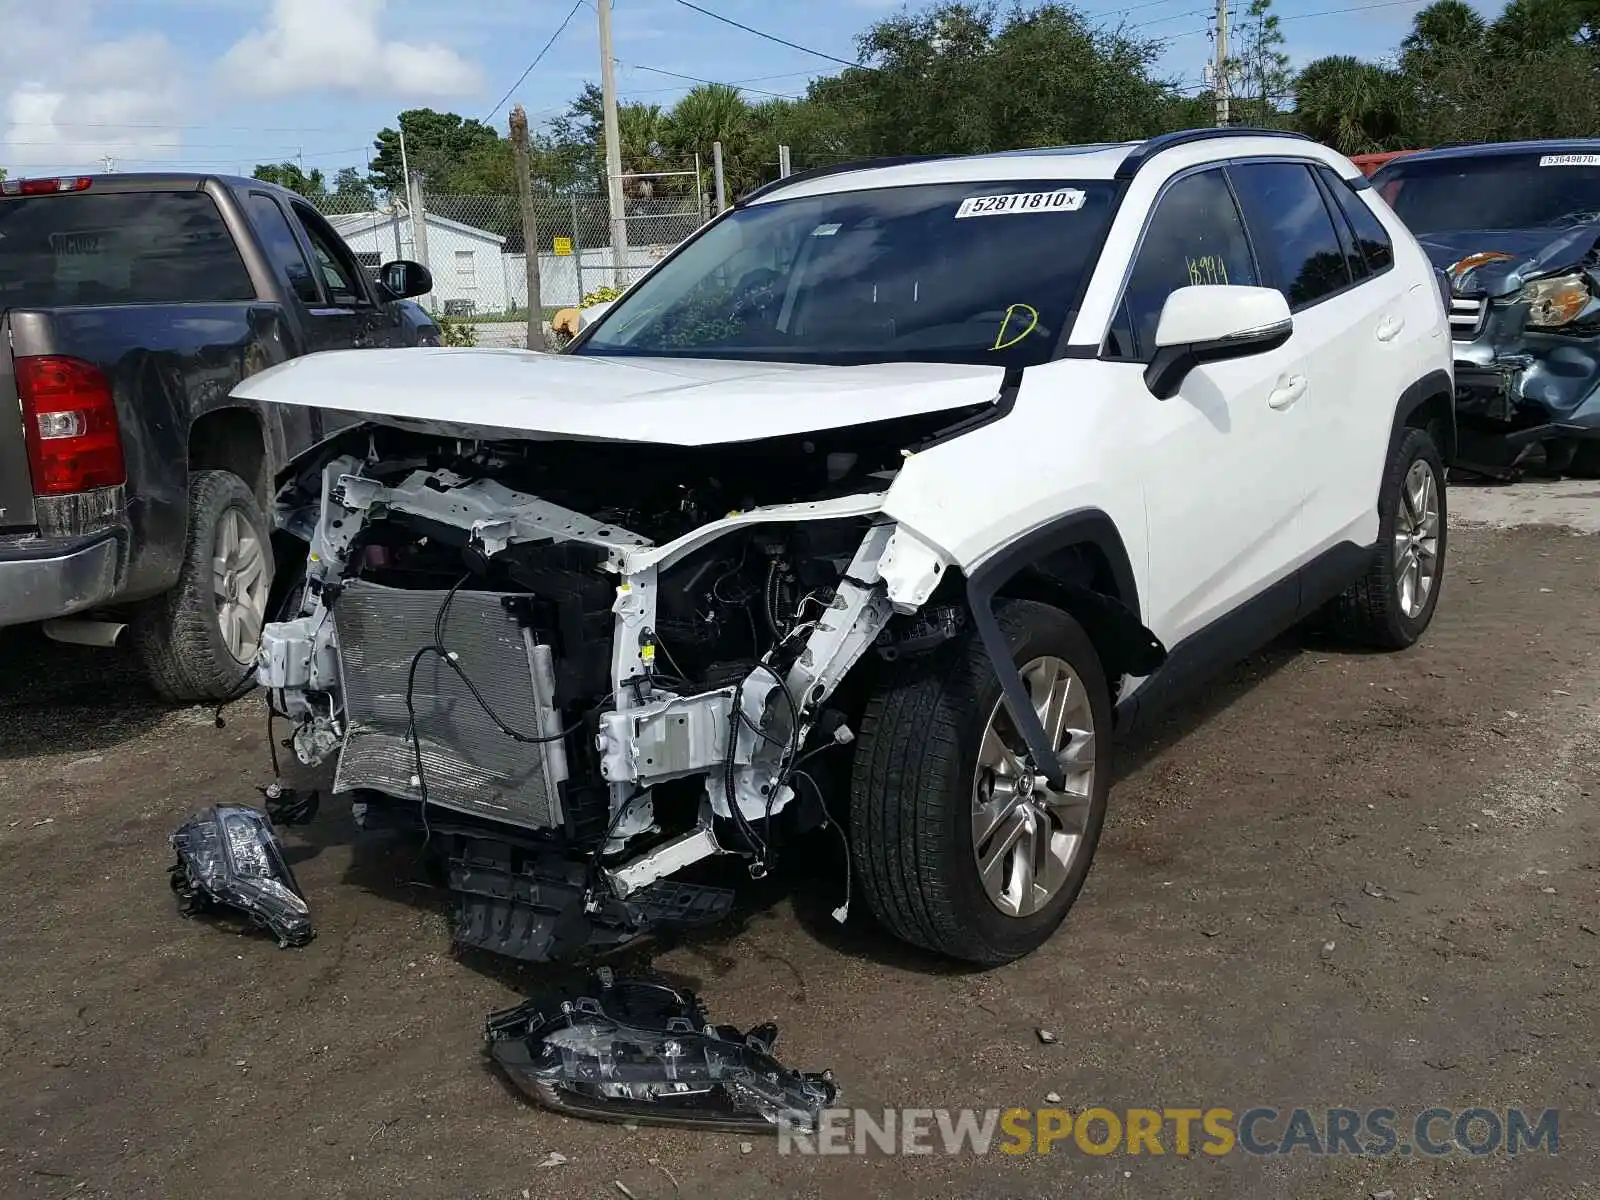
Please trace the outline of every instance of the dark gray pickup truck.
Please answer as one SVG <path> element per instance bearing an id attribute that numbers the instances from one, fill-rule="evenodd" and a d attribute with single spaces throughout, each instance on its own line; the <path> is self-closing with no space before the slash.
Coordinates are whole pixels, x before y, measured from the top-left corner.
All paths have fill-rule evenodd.
<path id="1" fill-rule="evenodd" d="M 330 225 L 298 195 L 257 180 L 201 175 L 115 174 L 0 182 L 0 626 L 39 622 L 58 640 L 110 645 L 127 630 L 157 690 L 174 700 L 216 700 L 239 690 L 273 596 L 274 548 L 269 505 L 278 472 L 295 454 L 332 431 L 314 409 L 280 409 L 230 398 L 240 379 L 288 358 L 322 350 L 438 343 L 440 330 L 411 298 L 432 290 L 427 270 L 414 262 L 389 263 L 370 277 Z"/>

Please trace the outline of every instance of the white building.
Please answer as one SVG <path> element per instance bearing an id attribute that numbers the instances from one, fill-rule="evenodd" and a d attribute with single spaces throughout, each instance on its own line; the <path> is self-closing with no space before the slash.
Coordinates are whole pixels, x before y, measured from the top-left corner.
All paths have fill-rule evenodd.
<path id="1" fill-rule="evenodd" d="M 505 237 L 429 212 L 425 217 L 426 262 L 435 281 L 432 295 L 419 298 L 428 308 L 445 313 L 459 308 L 481 315 L 502 312 L 518 302 L 504 249 Z M 397 258 L 422 260 L 416 246 L 411 215 L 403 210 L 397 213 L 373 212 L 328 216 L 329 220 L 364 266 L 372 268 Z"/>

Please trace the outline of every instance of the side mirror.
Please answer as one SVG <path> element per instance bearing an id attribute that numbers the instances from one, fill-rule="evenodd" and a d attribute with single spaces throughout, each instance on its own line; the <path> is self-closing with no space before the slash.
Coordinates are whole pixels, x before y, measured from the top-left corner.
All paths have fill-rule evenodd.
<path id="1" fill-rule="evenodd" d="M 384 290 L 398 300 L 427 294 L 433 290 L 433 279 L 428 268 L 419 263 L 408 260 L 396 260 L 386 264 L 380 269 L 379 280 Z"/>
<path id="2" fill-rule="evenodd" d="M 1232 285 L 1194 285 L 1180 288 L 1169 294 L 1161 313 L 1155 337 L 1156 350 L 1144 373 L 1145 384 L 1157 399 L 1168 399 L 1178 391 L 1188 374 L 1200 365 L 1269 351 L 1283 345 L 1293 333 L 1293 320 L 1284 296 L 1274 288 Z"/>

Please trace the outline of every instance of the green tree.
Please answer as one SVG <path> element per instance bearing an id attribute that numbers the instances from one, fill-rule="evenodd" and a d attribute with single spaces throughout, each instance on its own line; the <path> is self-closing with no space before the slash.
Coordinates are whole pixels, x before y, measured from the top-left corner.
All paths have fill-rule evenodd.
<path id="1" fill-rule="evenodd" d="M 1296 80 L 1295 120 L 1299 129 L 1348 155 L 1405 148 L 1407 85 L 1396 71 L 1349 56 L 1329 56 L 1309 63 Z"/>
<path id="2" fill-rule="evenodd" d="M 1171 104 L 1171 90 L 1150 74 L 1161 47 L 1126 30 L 1104 30 L 1064 3 L 1046 2 L 1030 9 L 1015 8 L 1002 17 L 994 8 L 949 2 L 921 12 L 897 14 L 875 23 L 857 40 L 860 57 L 878 69 L 844 71 L 837 86 L 820 91 L 833 104 L 859 107 L 861 148 L 875 154 L 938 152 L 969 153 L 1023 146 L 1111 140 L 1141 136 L 1163 124 Z"/>
<path id="3" fill-rule="evenodd" d="M 373 188 L 366 180 L 359 169 L 352 166 L 341 168 L 334 176 L 332 193 L 330 197 L 330 206 L 341 212 L 355 212 L 370 211 L 376 207 L 376 199 Z"/>
<path id="4" fill-rule="evenodd" d="M 715 84 L 694 87 L 674 105 L 666 119 L 666 132 L 673 153 L 681 161 L 691 161 L 698 153 L 706 189 L 712 186 L 714 143 L 722 142 L 725 179 L 730 199 L 760 183 L 762 176 L 761 147 L 756 138 L 751 108 L 737 88 Z M 769 150 L 776 157 L 775 142 Z"/>
<path id="5" fill-rule="evenodd" d="M 308 174 L 296 162 L 284 162 L 276 164 L 258 164 L 252 173 L 253 178 L 283 186 L 316 203 L 326 199 L 328 192 L 325 177 L 320 169 L 314 167 Z"/>
<path id="6" fill-rule="evenodd" d="M 399 129 L 383 128 L 376 136 L 368 176 L 369 184 L 395 195 L 405 195 L 403 164 L 425 176 L 428 191 L 449 194 L 513 193 L 514 189 L 514 166 L 510 144 L 489 125 L 457 114 L 424 108 L 404 111 L 399 117 L 399 128 L 405 132 L 405 154 L 402 158 Z"/>
<path id="7" fill-rule="evenodd" d="M 1240 50 L 1227 63 L 1231 97 L 1230 112 L 1236 123 L 1271 128 L 1279 123 L 1280 106 L 1291 97 L 1293 77 L 1278 16 L 1272 12 L 1272 0 L 1251 0 L 1237 28 Z"/>

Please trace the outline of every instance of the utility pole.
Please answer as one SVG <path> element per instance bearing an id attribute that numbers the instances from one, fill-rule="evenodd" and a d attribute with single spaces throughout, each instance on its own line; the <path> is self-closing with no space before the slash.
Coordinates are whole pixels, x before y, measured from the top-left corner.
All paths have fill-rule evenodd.
<path id="1" fill-rule="evenodd" d="M 713 168 L 716 210 L 719 215 L 727 208 L 722 144 L 719 140 L 713 142 Z"/>
<path id="2" fill-rule="evenodd" d="M 1214 70 L 1215 81 L 1214 88 L 1216 104 L 1216 125 L 1221 128 L 1230 125 L 1230 101 L 1227 57 L 1228 53 L 1228 0 L 1217 0 Z"/>
<path id="3" fill-rule="evenodd" d="M 612 0 L 594 0 L 598 14 L 603 108 L 603 127 L 613 263 L 613 285 L 619 288 L 625 286 L 625 269 L 628 246 L 624 199 L 611 24 Z"/>
<path id="4" fill-rule="evenodd" d="M 778 146 L 779 162 L 779 176 L 785 178 L 792 174 L 791 165 L 791 153 L 789 145 L 783 144 Z"/>
<path id="5" fill-rule="evenodd" d="M 402 114 L 397 120 L 397 125 L 399 132 L 399 147 L 402 160 L 402 175 L 406 192 L 406 200 L 408 209 L 411 203 L 410 190 L 411 174 L 408 161 Z"/>
<path id="6" fill-rule="evenodd" d="M 517 173 L 517 185 L 523 234 L 528 313 L 526 345 L 529 350 L 545 350 L 549 348 L 544 333 L 539 264 L 540 247 L 531 178 L 531 155 L 528 122 L 524 108 L 518 103 L 510 113 L 509 126 Z"/>

